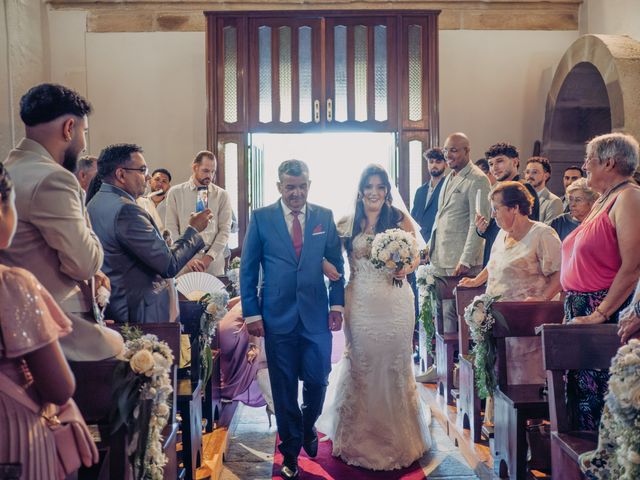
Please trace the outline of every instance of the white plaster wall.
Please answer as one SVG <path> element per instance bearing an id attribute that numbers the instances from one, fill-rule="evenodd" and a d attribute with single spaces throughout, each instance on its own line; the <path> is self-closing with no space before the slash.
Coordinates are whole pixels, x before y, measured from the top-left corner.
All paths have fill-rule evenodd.
<path id="1" fill-rule="evenodd" d="M 142 145 L 149 168 L 165 167 L 171 170 L 175 183 L 183 181 L 189 176 L 191 162 L 197 152 L 206 148 L 205 33 L 155 33 L 91 33 L 86 35 L 87 92 L 96 112 L 90 118 L 91 151 L 96 154 L 105 146 L 112 143 L 131 142 Z"/>
<path id="2" fill-rule="evenodd" d="M 0 55 L 0 130 L 0 158 L 4 158 L 12 147 L 24 134 L 24 128 L 19 116 L 19 99 L 31 87 L 49 79 L 48 22 L 44 2 L 25 0 L 3 0 L 0 21 L 0 47 L 3 51 Z"/>
<path id="3" fill-rule="evenodd" d="M 440 67 L 440 135 L 442 144 L 448 134 L 457 131 L 465 132 L 470 138 L 472 159 L 481 158 L 489 146 L 502 140 L 517 145 L 523 157 L 531 155 L 534 141 L 542 138 L 545 103 L 555 68 L 565 51 L 578 36 L 576 31 L 460 31 L 441 31 L 439 43 Z"/>
<path id="4" fill-rule="evenodd" d="M 584 0 L 580 12 L 580 34 L 603 34 L 628 35 L 640 41 L 640 0 Z"/>

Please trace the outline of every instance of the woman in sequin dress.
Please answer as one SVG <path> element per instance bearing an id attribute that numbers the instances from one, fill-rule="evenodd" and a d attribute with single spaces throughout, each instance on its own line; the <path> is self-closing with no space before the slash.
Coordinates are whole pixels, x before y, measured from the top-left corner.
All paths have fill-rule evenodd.
<path id="1" fill-rule="evenodd" d="M 62 405 L 72 396 L 75 386 L 74 377 L 63 355 L 57 339 L 71 331 L 71 323 L 44 287 L 26 270 L 0 265 L 0 374 L 5 375 L 3 385 L 12 382 L 17 385 L 33 400 L 40 405 L 47 402 Z M 57 459 L 53 435 L 41 417 L 8 394 L 8 386 L 0 386 L 0 464 L 11 463 L 21 464 L 22 473 L 20 478 L 32 480 L 57 479 Z M 8 247 L 15 232 L 16 224 L 15 196 L 10 178 L 0 162 L 0 250 Z"/>

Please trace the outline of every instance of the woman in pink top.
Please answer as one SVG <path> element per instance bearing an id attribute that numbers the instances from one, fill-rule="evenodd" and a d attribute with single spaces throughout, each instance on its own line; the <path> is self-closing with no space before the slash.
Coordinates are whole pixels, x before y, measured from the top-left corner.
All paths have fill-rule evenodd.
<path id="1" fill-rule="evenodd" d="M 594 323 L 617 322 L 619 310 L 628 304 L 630 296 L 638 279 L 638 268 L 640 264 L 640 225 L 637 221 L 637 213 L 640 209 L 640 188 L 633 183 L 631 178 L 638 164 L 638 143 L 632 136 L 619 133 L 598 136 L 588 143 L 583 168 L 587 173 L 588 186 L 601 194 L 586 218 L 563 242 L 562 253 L 561 284 L 567 295 L 565 301 L 565 318 L 572 323 Z M 601 416 L 609 375 L 607 370 L 569 371 L 568 382 L 568 394 L 569 410 L 573 415 L 574 428 L 581 430 L 597 430 Z"/>

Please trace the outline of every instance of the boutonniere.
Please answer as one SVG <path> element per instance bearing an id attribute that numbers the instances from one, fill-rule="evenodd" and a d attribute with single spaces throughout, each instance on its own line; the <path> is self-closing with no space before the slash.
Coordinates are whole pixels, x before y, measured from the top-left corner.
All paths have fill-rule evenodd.
<path id="1" fill-rule="evenodd" d="M 326 233 L 322 225 L 320 224 L 318 224 L 313 230 L 312 235 L 319 235 L 324 234 Z"/>

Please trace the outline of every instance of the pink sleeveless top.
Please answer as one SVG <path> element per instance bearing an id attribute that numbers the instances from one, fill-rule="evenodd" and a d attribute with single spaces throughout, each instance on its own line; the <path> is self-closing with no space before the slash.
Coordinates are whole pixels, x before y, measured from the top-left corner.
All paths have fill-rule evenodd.
<path id="1" fill-rule="evenodd" d="M 609 217 L 609 213 L 620 194 L 619 192 L 606 208 L 589 221 L 581 224 L 569 235 L 565 239 L 562 244 L 561 284 L 564 291 L 593 292 L 609 289 L 621 265 L 621 258 L 619 250 L 616 230 Z"/>

